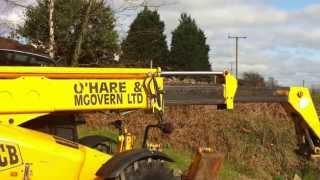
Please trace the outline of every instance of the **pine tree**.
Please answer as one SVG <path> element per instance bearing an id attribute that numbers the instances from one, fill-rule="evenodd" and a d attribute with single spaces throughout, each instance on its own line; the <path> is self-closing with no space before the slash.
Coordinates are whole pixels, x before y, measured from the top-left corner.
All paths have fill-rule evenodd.
<path id="1" fill-rule="evenodd" d="M 210 66 L 208 53 L 209 51 L 209 47 L 206 43 L 206 38 L 204 33 L 197 25 L 194 19 L 190 16 L 184 13 L 182 13 L 180 18 L 178 27 L 173 31 L 172 36 L 171 49 L 170 56 L 168 64 L 172 69 L 185 70 L 210 70 Z"/>
<path id="2" fill-rule="evenodd" d="M 164 22 L 160 20 L 160 17 L 157 11 L 152 11 L 145 7 L 144 10 L 139 13 L 131 25 L 126 38 L 122 44 L 122 55 L 120 61 L 125 64 L 132 66 L 148 67 L 152 60 L 154 66 L 162 66 L 166 64 L 168 57 L 168 49 L 166 41 L 166 37 L 164 34 Z"/>

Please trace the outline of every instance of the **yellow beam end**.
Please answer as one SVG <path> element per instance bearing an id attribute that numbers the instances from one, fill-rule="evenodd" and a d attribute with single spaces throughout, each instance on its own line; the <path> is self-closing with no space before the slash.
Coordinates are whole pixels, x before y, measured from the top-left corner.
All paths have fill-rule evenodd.
<path id="1" fill-rule="evenodd" d="M 320 124 L 316 109 L 314 105 L 313 101 L 308 88 L 302 87 L 291 87 L 289 92 L 288 101 L 289 103 L 293 108 L 301 117 L 318 138 L 320 138 Z"/>
<path id="2" fill-rule="evenodd" d="M 231 110 L 234 109 L 234 99 L 237 89 L 238 85 L 237 80 L 233 75 L 227 72 L 225 74 L 224 94 L 225 102 L 227 110 Z"/>

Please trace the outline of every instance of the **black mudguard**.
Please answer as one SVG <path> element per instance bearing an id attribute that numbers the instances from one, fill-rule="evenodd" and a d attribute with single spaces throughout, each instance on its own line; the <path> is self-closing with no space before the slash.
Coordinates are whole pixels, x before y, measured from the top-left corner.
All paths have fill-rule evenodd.
<path id="1" fill-rule="evenodd" d="M 118 143 L 114 140 L 110 138 L 105 136 L 96 135 L 92 135 L 90 136 L 86 136 L 79 139 L 79 143 L 86 146 L 93 148 L 95 147 L 99 144 L 103 143 L 104 142 L 110 142 L 114 144 Z"/>
<path id="2" fill-rule="evenodd" d="M 161 152 L 151 151 L 147 149 L 137 149 L 129 151 L 128 151 L 117 154 L 114 156 L 108 161 L 97 171 L 96 175 L 104 179 L 110 179 L 118 177 L 122 171 L 130 165 L 137 161 L 142 160 L 144 160 L 150 158 L 159 160 L 163 160 L 169 162 L 174 162 L 174 160 L 173 160 L 165 154 Z"/>

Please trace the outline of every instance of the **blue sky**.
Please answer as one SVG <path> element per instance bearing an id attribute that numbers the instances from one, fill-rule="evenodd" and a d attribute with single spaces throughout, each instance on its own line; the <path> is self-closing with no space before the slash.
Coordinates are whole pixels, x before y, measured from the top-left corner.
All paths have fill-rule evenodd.
<path id="1" fill-rule="evenodd" d="M 291 11 L 292 10 L 296 10 L 304 8 L 304 7 L 318 3 L 319 3 L 319 0 L 268 0 L 269 2 L 270 3 L 279 8 Z"/>

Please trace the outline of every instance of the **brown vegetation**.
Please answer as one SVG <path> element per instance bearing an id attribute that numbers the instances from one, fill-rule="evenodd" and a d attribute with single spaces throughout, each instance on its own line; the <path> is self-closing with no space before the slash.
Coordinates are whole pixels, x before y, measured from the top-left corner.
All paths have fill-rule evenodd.
<path id="1" fill-rule="evenodd" d="M 169 144 L 175 148 L 182 150 L 195 150 L 199 147 L 211 147 L 217 152 L 225 153 L 227 162 L 231 163 L 238 172 L 244 172 L 247 177 L 257 177 L 265 179 L 269 179 L 279 176 L 287 178 L 291 177 L 305 166 L 306 161 L 294 154 L 295 144 L 295 135 L 293 123 L 287 117 L 281 105 L 275 103 L 273 104 L 242 104 L 236 106 L 236 110 L 231 112 L 219 111 L 213 106 L 175 106 L 167 107 L 165 115 L 165 120 L 174 124 L 175 130 L 170 136 L 157 134 L 157 132 L 153 132 L 153 141 L 160 142 L 165 145 Z M 150 123 L 156 123 L 157 121 L 152 114 L 147 114 L 142 111 L 136 111 L 121 118 L 126 120 L 130 131 L 141 138 L 145 126 Z M 94 114 L 86 114 L 89 128 L 100 128 L 108 125 L 108 123 L 121 117 L 116 113 L 109 113 L 107 114 L 98 113 Z"/>

